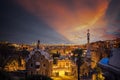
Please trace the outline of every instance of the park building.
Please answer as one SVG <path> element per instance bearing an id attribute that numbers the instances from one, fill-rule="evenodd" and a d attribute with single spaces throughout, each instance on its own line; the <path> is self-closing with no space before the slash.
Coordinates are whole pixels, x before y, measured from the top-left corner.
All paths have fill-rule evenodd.
<path id="1" fill-rule="evenodd" d="M 35 74 L 40 75 L 51 76 L 52 66 L 51 67 L 52 63 L 52 60 L 51 62 L 50 55 L 48 53 L 43 50 L 39 48 L 39 43 L 40 43 L 38 40 L 37 48 L 33 49 L 34 50 L 30 52 L 29 56 L 26 60 L 26 65 L 27 75 L 37 75 Z"/>
<path id="2" fill-rule="evenodd" d="M 76 64 L 72 64 L 74 63 L 70 60 L 68 59 L 60 59 L 62 60 L 58 59 L 56 64 L 53 64 L 52 67 L 52 76 L 71 76 L 73 72 L 72 70 L 76 67 L 72 67 Z"/>

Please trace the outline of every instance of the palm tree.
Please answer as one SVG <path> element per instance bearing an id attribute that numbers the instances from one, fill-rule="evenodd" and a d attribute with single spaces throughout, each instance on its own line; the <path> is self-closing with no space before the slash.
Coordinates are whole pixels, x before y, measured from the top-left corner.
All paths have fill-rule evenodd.
<path id="1" fill-rule="evenodd" d="M 78 74 L 78 80 L 80 80 L 80 66 L 82 65 L 83 61 L 83 56 L 82 58 L 83 50 L 79 48 L 72 51 L 72 52 L 74 56 L 73 58 L 74 60 L 77 59 L 76 61 Z"/>

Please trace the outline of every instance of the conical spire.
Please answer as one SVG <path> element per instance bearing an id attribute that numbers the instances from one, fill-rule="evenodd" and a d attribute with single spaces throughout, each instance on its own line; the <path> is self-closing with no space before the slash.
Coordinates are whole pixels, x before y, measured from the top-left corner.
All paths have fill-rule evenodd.
<path id="1" fill-rule="evenodd" d="M 37 49 L 39 49 L 40 41 L 41 40 L 38 40 L 37 45 Z"/>

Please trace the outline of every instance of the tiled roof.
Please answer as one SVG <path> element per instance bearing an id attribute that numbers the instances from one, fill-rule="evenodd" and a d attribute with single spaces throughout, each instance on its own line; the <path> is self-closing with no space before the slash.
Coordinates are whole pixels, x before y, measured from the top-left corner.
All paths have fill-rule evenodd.
<path id="1" fill-rule="evenodd" d="M 40 55 L 44 55 L 46 59 L 50 60 L 48 59 L 50 59 L 50 55 L 46 52 L 42 50 L 38 49 L 34 49 L 34 51 L 31 51 L 28 58 L 25 60 L 28 61 L 32 56 L 33 55 L 34 55 L 36 51 L 38 51 L 42 54 Z"/>

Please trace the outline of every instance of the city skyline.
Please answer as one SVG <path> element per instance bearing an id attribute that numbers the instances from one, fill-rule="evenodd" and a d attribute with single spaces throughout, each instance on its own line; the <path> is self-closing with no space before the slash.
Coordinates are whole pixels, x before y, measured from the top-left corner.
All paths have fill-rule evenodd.
<path id="1" fill-rule="evenodd" d="M 91 1 L 85 0 L 39 0 L 35 1 L 31 0 L 10 0 L 12 1 L 6 0 L 2 0 L 0 4 L 1 4 L 0 10 L 1 14 L 0 16 L 1 18 L 1 22 L 0 27 L 1 25 L 0 34 L 0 41 L 6 41 L 22 43 L 29 43 L 36 42 L 36 40 L 41 40 L 42 43 L 55 44 L 61 44 L 59 43 L 69 44 L 73 43 L 74 44 L 82 44 L 87 43 L 87 29 L 90 29 L 91 39 L 90 37 L 90 42 L 92 42 L 102 40 L 109 40 L 113 39 L 118 38 L 120 37 L 120 10 L 119 12 L 120 6 L 120 1 L 118 0 L 89 0 Z"/>

